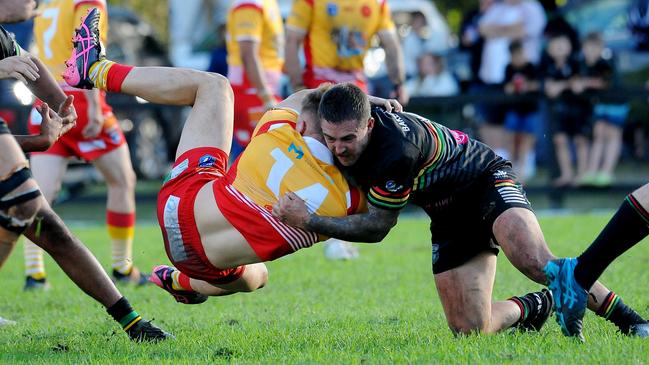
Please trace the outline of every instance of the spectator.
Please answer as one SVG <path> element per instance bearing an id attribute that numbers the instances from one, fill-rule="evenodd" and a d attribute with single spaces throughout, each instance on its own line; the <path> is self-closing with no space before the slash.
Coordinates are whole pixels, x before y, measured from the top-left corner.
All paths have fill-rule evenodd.
<path id="1" fill-rule="evenodd" d="M 471 79 L 471 83 L 474 84 L 479 80 L 478 76 L 481 64 L 482 51 L 484 43 L 484 39 L 479 31 L 479 22 L 482 17 L 494 2 L 494 0 L 479 0 L 479 7 L 465 14 L 460 30 L 461 37 L 460 42 L 460 48 L 469 52 L 470 59 Z"/>
<path id="2" fill-rule="evenodd" d="M 610 101 L 596 103 L 594 107 L 593 120 L 594 120 L 592 148 L 590 153 L 587 173 L 580 182 L 584 185 L 607 186 L 612 183 L 614 171 L 622 149 L 622 137 L 623 127 L 629 112 L 629 105 L 621 100 L 608 100 Z M 604 42 L 600 33 L 594 32 L 588 34 L 583 42 L 583 61 L 581 73 L 581 79 L 582 87 L 586 90 L 604 90 L 611 86 L 613 81 L 614 69 L 611 61 L 603 58 Z"/>
<path id="3" fill-rule="evenodd" d="M 424 16 L 421 12 L 415 12 L 411 14 L 410 25 L 410 29 L 406 36 L 402 39 L 402 47 L 404 58 L 406 77 L 408 79 L 417 76 L 419 72 L 418 67 L 418 58 L 427 51 L 442 52 L 447 49 L 447 44 L 443 34 L 435 34 L 431 32 Z"/>
<path id="4" fill-rule="evenodd" d="M 534 63 L 538 63 L 541 47 L 542 32 L 545 26 L 545 16 L 542 8 L 539 3 L 533 0 L 506 0 L 493 4 L 479 21 L 479 30 L 485 41 L 481 61 L 481 67 L 479 73 L 480 80 L 485 84 L 485 92 L 500 91 L 504 80 L 506 66 L 509 62 L 508 45 L 514 40 L 521 40 L 528 59 Z M 482 108 L 482 118 L 484 123 L 480 129 L 480 134 L 483 141 L 494 149 L 496 153 L 505 158 L 509 158 L 503 126 L 504 120 L 504 114 L 501 106 L 494 105 Z"/>
<path id="5" fill-rule="evenodd" d="M 629 9 L 628 18 L 628 26 L 635 38 L 636 42 L 636 48 L 639 50 L 649 50 L 649 0 L 635 0 Z"/>
<path id="6" fill-rule="evenodd" d="M 535 168 L 535 157 L 534 152 L 535 134 L 540 125 L 540 115 L 537 102 L 531 101 L 523 101 L 509 107 L 506 112 L 505 119 L 505 128 L 507 132 L 508 145 L 510 149 L 509 154 L 512 161 L 514 170 L 522 183 L 534 174 Z M 537 68 L 528 60 L 524 51 L 523 44 L 519 41 L 513 41 L 509 47 L 511 61 L 505 70 L 505 83 L 504 87 L 505 93 L 512 95 L 525 95 L 539 91 L 538 73 Z"/>
<path id="7" fill-rule="evenodd" d="M 548 57 L 543 62 L 541 68 L 544 80 L 544 92 L 550 100 L 550 108 L 551 126 L 560 176 L 552 182 L 556 187 L 572 185 L 582 177 L 586 170 L 588 154 L 588 139 L 589 129 L 588 116 L 590 112 L 589 106 L 578 96 L 580 89 L 578 82 L 579 64 L 571 57 L 572 51 L 571 44 L 567 35 L 555 34 L 549 40 L 547 48 Z M 573 167 L 570 145 L 573 141 L 576 148 L 577 172 L 577 178 Z"/>
<path id="8" fill-rule="evenodd" d="M 441 55 L 427 52 L 418 57 L 417 62 L 417 76 L 407 81 L 405 86 L 408 94 L 411 96 L 425 97 L 438 96 L 447 96 L 457 94 L 459 89 L 457 82 L 454 78 L 445 68 L 443 60 Z"/>

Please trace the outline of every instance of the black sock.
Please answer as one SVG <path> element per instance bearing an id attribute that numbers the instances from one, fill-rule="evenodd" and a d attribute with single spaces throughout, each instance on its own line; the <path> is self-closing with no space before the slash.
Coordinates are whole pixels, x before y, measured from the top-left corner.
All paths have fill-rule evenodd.
<path id="1" fill-rule="evenodd" d="M 107 311 L 122 327 L 127 332 L 133 325 L 141 320 L 140 315 L 133 309 L 128 301 L 125 297 L 121 297 L 117 302 L 107 309 Z"/>
<path id="2" fill-rule="evenodd" d="M 578 257 L 578 261 L 574 271 L 575 279 L 582 287 L 588 291 L 603 272 L 616 258 L 647 236 L 649 232 L 649 214 L 637 201 L 632 194 L 629 194 L 613 217 L 592 244 Z"/>
<path id="3" fill-rule="evenodd" d="M 618 295 L 611 291 L 605 299 L 601 307 L 597 310 L 596 314 L 610 321 L 616 325 L 623 334 L 628 334 L 632 325 L 640 323 L 646 323 L 646 321 L 635 311 L 624 303 L 623 301 Z"/>

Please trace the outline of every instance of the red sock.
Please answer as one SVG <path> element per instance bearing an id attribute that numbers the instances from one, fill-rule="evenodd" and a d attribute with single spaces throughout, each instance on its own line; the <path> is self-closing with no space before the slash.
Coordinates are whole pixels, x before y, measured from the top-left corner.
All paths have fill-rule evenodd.
<path id="1" fill-rule="evenodd" d="M 123 64 L 114 63 L 108 71 L 106 81 L 106 89 L 107 91 L 120 93 L 123 81 L 130 72 L 135 66 L 121 65 Z"/>
<path id="2" fill-rule="evenodd" d="M 191 287 L 190 280 L 189 276 L 181 272 L 180 272 L 178 276 L 178 284 L 185 290 L 189 291 L 193 291 L 195 290 Z"/>

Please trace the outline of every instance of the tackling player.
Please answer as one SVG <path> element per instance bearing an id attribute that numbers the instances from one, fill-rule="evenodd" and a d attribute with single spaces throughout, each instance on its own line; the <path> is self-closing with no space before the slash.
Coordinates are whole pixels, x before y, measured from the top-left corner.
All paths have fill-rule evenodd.
<path id="1" fill-rule="evenodd" d="M 131 67 L 115 63 L 100 57 L 99 43 L 93 40 L 92 44 L 79 44 L 69 61 L 65 79 L 73 86 L 94 87 L 109 91 L 136 95 L 154 103 L 193 106 L 183 128 L 174 165 L 158 195 L 158 219 L 163 235 L 167 255 L 176 268 L 161 266 L 155 267 L 151 280 L 172 294 L 180 302 L 193 304 L 205 301 L 208 295 L 215 296 L 258 289 L 267 282 L 267 269 L 263 263 L 311 246 L 326 238 L 300 229 L 291 228 L 271 216 L 270 209 L 276 198 L 287 191 L 295 191 L 307 201 L 310 210 L 339 217 L 358 210 L 360 195 L 350 188 L 340 172 L 333 164 L 333 157 L 324 145 L 318 126 L 313 122 L 319 94 L 304 90 L 279 104 L 278 108 L 267 112 L 255 129 L 250 145 L 230 169 L 225 172 L 232 136 L 233 112 L 233 94 L 227 79 L 218 75 L 193 70 L 155 67 Z M 376 98 L 374 102 L 390 106 L 388 101 Z M 93 9 L 88 18 L 98 17 L 99 13 Z M 97 32 L 96 26 L 90 31 Z"/>
<path id="2" fill-rule="evenodd" d="M 72 89 L 60 77 L 65 68 L 64 62 L 72 51 L 70 38 L 79 22 L 92 6 L 105 11 L 106 5 L 105 0 L 52 0 L 43 3 L 39 9 L 41 15 L 35 19 L 34 32 L 39 57 L 54 75 L 66 94 L 74 96 L 74 104 L 79 117 L 76 127 L 46 151 L 32 154 L 31 159 L 34 175 L 46 199 L 51 203 L 57 194 L 70 157 L 75 157 L 92 162 L 106 180 L 108 190 L 106 221 L 112 247 L 112 278 L 117 282 L 146 283 L 146 279 L 133 264 L 132 250 L 135 222 L 135 202 L 134 193 L 136 177 L 131 164 L 128 146 L 103 92 Z M 42 250 L 30 242 L 25 242 L 26 281 L 25 289 L 47 288 Z M 41 121 L 39 114 L 32 111 L 29 127 L 30 133 L 39 133 Z M 105 42 L 107 33 L 107 18 L 103 16 L 101 40 Z M 89 42 L 78 38 L 78 42 Z"/>
<path id="3" fill-rule="evenodd" d="M 492 302 L 492 290 L 495 278 L 496 256 L 500 247 L 514 266 L 531 279 L 542 284 L 547 283 L 543 268 L 554 257 L 548 249 L 541 230 L 524 191 L 512 171 L 510 162 L 499 157 L 490 148 L 461 132 L 452 130 L 414 114 L 393 112 L 371 107 L 365 94 L 356 86 L 348 83 L 334 86 L 323 96 L 318 112 L 326 142 L 347 174 L 357 181 L 360 187 L 367 192 L 368 212 L 340 218 L 319 216 L 308 211 L 301 200 L 293 194 L 282 196 L 273 213 L 292 226 L 325 235 L 353 241 L 380 242 L 396 223 L 400 211 L 409 201 L 423 208 L 431 219 L 433 272 L 437 289 L 450 327 L 454 332 L 465 333 L 481 332 L 492 333 L 520 324 L 529 325 L 530 321 L 542 324 L 550 314 L 552 298 L 547 291 L 512 298 L 508 301 Z M 646 322 L 637 314 L 623 303 L 623 316 L 609 319 L 625 333 L 629 333 L 631 325 Z M 591 290 L 590 309 L 597 311 L 611 292 L 597 282 Z M 538 330 L 540 325 L 531 325 Z"/>

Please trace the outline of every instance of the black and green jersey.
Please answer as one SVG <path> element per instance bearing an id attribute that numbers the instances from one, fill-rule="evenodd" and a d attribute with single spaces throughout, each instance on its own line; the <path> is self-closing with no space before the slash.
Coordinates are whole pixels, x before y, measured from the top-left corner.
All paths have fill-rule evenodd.
<path id="1" fill-rule="evenodd" d="M 495 154 L 489 147 L 480 142 L 470 138 L 465 133 L 453 130 L 412 113 L 390 113 L 381 108 L 374 107 L 371 114 L 375 121 L 368 146 L 354 166 L 350 167 L 341 167 L 351 181 L 367 191 L 367 198 L 369 203 L 379 208 L 397 210 L 402 208 L 410 201 L 425 208 L 452 195 L 473 187 L 489 172 L 508 162 Z"/>

